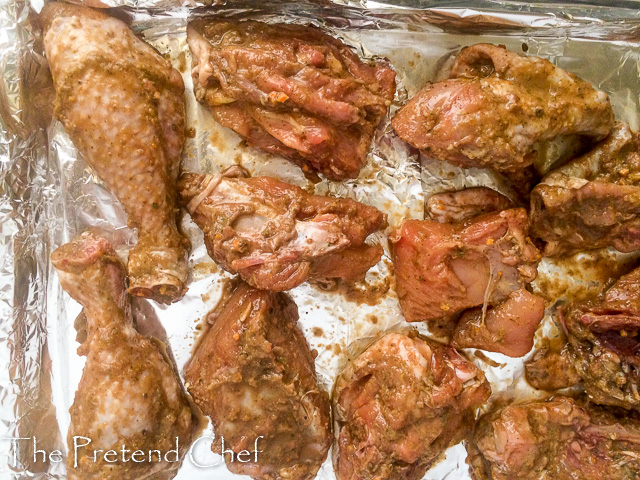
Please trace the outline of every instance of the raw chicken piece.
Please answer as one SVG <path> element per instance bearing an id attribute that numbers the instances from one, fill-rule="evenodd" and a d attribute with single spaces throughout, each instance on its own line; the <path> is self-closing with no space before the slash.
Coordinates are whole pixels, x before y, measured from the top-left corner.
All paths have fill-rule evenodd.
<path id="1" fill-rule="evenodd" d="M 311 169 L 335 180 L 357 177 L 364 163 L 374 131 L 386 113 L 395 92 L 395 72 L 381 64 L 366 65 L 356 56 L 351 48 L 314 27 L 282 24 L 272 25 L 251 21 L 216 21 L 199 19 L 188 22 L 187 36 L 193 59 L 194 92 L 198 101 L 210 107 L 214 117 L 222 125 L 233 129 L 255 147 L 287 157 L 300 165 L 307 173 Z"/>
<path id="2" fill-rule="evenodd" d="M 628 480 L 640 478 L 640 419 L 634 416 L 621 416 L 596 408 L 584 408 L 571 398 L 559 397 L 549 401 L 540 401 L 508 406 L 480 419 L 473 438 L 468 447 L 472 478 L 476 480 Z"/>
<path id="3" fill-rule="evenodd" d="M 475 187 L 453 192 L 441 193 L 433 195 L 427 200 L 425 207 L 425 215 L 427 219 L 443 223 L 460 223 L 482 214 L 493 212 L 506 210 L 514 207 L 513 202 L 505 196 L 492 189 L 485 187 Z"/>
<path id="4" fill-rule="evenodd" d="M 397 281 L 397 291 L 405 318 L 410 322 L 440 320 L 452 326 L 451 320 L 462 310 L 481 305 L 494 305 L 506 299 L 513 292 L 522 288 L 536 277 L 539 253 L 527 236 L 528 232 L 527 215 L 525 209 L 510 209 L 502 212 L 485 214 L 474 218 L 462 224 L 452 225 L 426 221 L 407 220 L 390 237 L 393 247 L 393 258 Z"/>
<path id="5" fill-rule="evenodd" d="M 614 114 L 607 95 L 595 89 L 588 83 L 540 58 L 518 55 L 500 46 L 478 44 L 463 49 L 456 60 L 448 80 L 426 86 L 401 109 L 392 121 L 393 127 L 401 138 L 435 158 L 463 167 L 488 167 L 511 175 L 519 175 L 536 160 L 537 150 L 545 148 L 544 143 L 578 135 L 599 139 L 604 138 L 614 126 Z"/>
<path id="6" fill-rule="evenodd" d="M 69 454 L 67 464 L 69 480 L 138 480 L 143 479 L 168 480 L 176 475 L 182 459 L 199 427 L 201 417 L 193 411 L 187 396 L 167 359 L 164 347 L 159 341 L 141 335 L 134 329 L 126 287 L 125 269 L 109 242 L 87 231 L 72 242 L 57 249 L 52 255 L 52 261 L 64 290 L 83 306 L 86 320 L 87 338 L 77 352 L 87 357 L 81 380 L 70 411 L 71 423 L 68 435 Z M 132 453 L 138 450 L 144 451 L 143 455 L 138 454 L 136 462 L 132 461 Z M 102 454 L 114 449 L 118 455 L 107 457 Z M 77 454 L 74 454 L 74 436 L 83 437 L 77 440 Z M 160 461 L 156 453 L 148 453 L 159 449 L 164 458 Z M 167 453 L 176 448 L 178 443 L 178 451 L 165 457 Z M 93 450 L 102 450 L 94 459 Z M 114 458 L 118 458 L 115 463 L 105 462 Z M 128 453 L 121 453 L 124 444 Z"/>
<path id="7" fill-rule="evenodd" d="M 545 306 L 544 301 L 541 297 L 534 295 L 523 289 L 515 291 L 501 304 L 484 312 L 482 308 L 477 308 L 464 313 L 458 323 L 452 337 L 451 345 L 456 348 L 477 348 L 494 352 L 498 352 L 511 357 L 520 357 L 526 355 L 533 347 L 535 333 L 544 315 Z"/>
<path id="8" fill-rule="evenodd" d="M 640 410 L 640 267 L 619 279 L 600 299 L 596 299 L 581 305 L 574 305 L 561 312 L 563 321 L 568 333 L 568 338 L 576 359 L 575 365 L 578 373 L 591 400 L 596 403 Z"/>
<path id="9" fill-rule="evenodd" d="M 46 4 L 42 14 L 45 27 L 44 44 L 56 91 L 56 113 L 74 144 L 87 162 L 121 203 L 128 215 L 130 225 L 138 229 L 138 242 L 129 255 L 129 293 L 147 297 L 169 304 L 181 298 L 185 292 L 188 269 L 187 260 L 190 243 L 177 229 L 176 185 L 185 133 L 184 87 L 180 74 L 150 46 L 137 38 L 125 23 L 102 12 L 61 2 Z"/>
<path id="10" fill-rule="evenodd" d="M 220 436 L 224 436 L 224 445 L 238 454 L 245 450 L 251 452 L 244 463 L 227 459 L 227 467 L 234 473 L 248 475 L 255 479 L 272 480 L 312 480 L 325 459 L 331 444 L 330 405 L 328 394 L 317 385 L 314 357 L 297 325 L 298 315 L 296 305 L 284 294 L 256 290 L 244 283 L 239 283 L 208 318 L 210 325 L 186 370 L 185 376 L 190 392 L 205 414 L 211 417 L 217 438 L 211 449 L 220 453 Z"/>
<path id="11" fill-rule="evenodd" d="M 552 391 L 571 387 L 579 383 L 581 379 L 575 367 L 575 360 L 571 348 L 566 344 L 561 348 L 554 348 L 548 347 L 537 350 L 530 361 L 525 364 L 525 377 L 528 383 L 535 388 L 543 390 Z"/>
<path id="12" fill-rule="evenodd" d="M 504 302 L 492 307 L 483 306 L 464 312 L 453 332 L 450 344 L 456 348 L 475 348 L 502 353 L 514 357 L 520 357 L 529 352 L 533 346 L 533 336 L 544 314 L 544 299 L 531 294 L 525 288 L 513 291 Z M 476 187 L 449 193 L 436 194 L 430 197 L 426 204 L 425 213 L 433 220 L 442 223 L 461 223 L 490 212 L 499 212 L 512 208 L 513 204 L 509 199 L 494 190 L 484 187 Z"/>
<path id="13" fill-rule="evenodd" d="M 482 372 L 451 348 L 429 340 L 412 332 L 408 334 L 390 333 L 379 339 L 348 365 L 337 379 L 333 397 L 337 439 L 334 449 L 334 466 L 338 480 L 416 480 L 422 478 L 427 470 L 445 449 L 460 441 L 474 419 L 475 410 L 489 398 L 491 389 Z"/>
<path id="14" fill-rule="evenodd" d="M 230 178 L 239 172 L 235 168 L 222 174 L 213 175 L 185 174 L 180 178 L 179 189 L 181 201 L 205 235 L 205 241 L 209 255 L 227 271 L 238 274 L 247 282 L 256 288 L 274 291 L 288 290 L 308 280 L 320 281 L 338 278 L 349 280 L 361 279 L 369 269 L 379 261 L 383 252 L 381 245 L 368 245 L 364 243 L 368 235 L 386 226 L 386 216 L 376 209 L 353 200 L 310 195 L 296 186 L 281 182 L 271 177 Z"/>
<path id="15" fill-rule="evenodd" d="M 612 247 L 622 252 L 629 252 L 640 248 L 640 136 L 630 130 L 627 124 L 617 124 L 611 135 L 589 152 L 547 175 L 531 192 L 531 211 L 532 233 L 546 242 L 544 255 L 556 255 L 607 247 Z"/>

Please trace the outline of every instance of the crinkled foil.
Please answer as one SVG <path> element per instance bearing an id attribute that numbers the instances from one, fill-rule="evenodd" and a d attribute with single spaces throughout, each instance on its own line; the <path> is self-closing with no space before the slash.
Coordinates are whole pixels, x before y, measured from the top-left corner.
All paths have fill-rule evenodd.
<path id="1" fill-rule="evenodd" d="M 547 2 L 535 4 L 486 0 L 448 2 L 445 9 L 437 1 L 405 0 L 384 3 L 363 0 L 276 2 L 235 1 L 211 2 L 212 8 L 191 8 L 208 2 L 160 0 L 86 0 L 86 5 L 118 7 L 135 30 L 170 60 L 185 77 L 189 138 L 184 152 L 183 169 L 209 173 L 238 162 L 255 175 L 272 175 L 320 194 L 350 196 L 387 212 L 392 227 L 409 218 L 422 218 L 424 199 L 435 192 L 485 184 L 510 194 L 507 185 L 493 173 L 477 169 L 464 170 L 422 157 L 396 137 L 388 122 L 393 113 L 428 81 L 441 78 L 459 48 L 478 42 L 504 43 L 509 49 L 542 56 L 593 83 L 610 95 L 618 117 L 637 129 L 640 125 L 640 3 L 636 1 L 560 4 Z M 0 479 L 64 479 L 64 463 L 42 460 L 42 452 L 64 451 L 70 408 L 85 360 L 77 355 L 73 323 L 81 308 L 62 291 L 49 261 L 50 252 L 88 227 L 98 228 L 112 241 L 124 258 L 136 239 L 117 200 L 86 165 L 57 121 L 51 121 L 51 89 L 35 17 L 24 0 L 0 0 L 0 272 Z M 193 96 L 185 29 L 188 15 L 217 15 L 235 18 L 317 24 L 356 48 L 362 56 L 386 58 L 398 73 L 398 93 L 389 115 L 377 131 L 369 161 L 358 179 L 341 183 L 324 181 L 313 186 L 289 161 L 248 148 L 234 132 L 219 126 Z M 300 324 L 312 348 L 318 351 L 317 368 L 321 384 L 329 391 L 336 376 L 353 351 L 352 342 L 373 338 L 384 330 L 404 325 L 387 256 L 367 275 L 365 291 L 378 291 L 379 303 L 372 305 L 358 301 L 363 292 L 326 290 L 304 285 L 289 292 L 299 307 Z M 168 307 L 137 298 L 133 305 L 140 330 L 164 340 L 180 372 L 191 354 L 195 337 L 207 312 L 217 303 L 228 276 L 207 255 L 201 231 L 185 216 L 183 224 L 193 243 L 189 291 L 182 301 Z M 609 274 L 634 256 L 603 253 L 580 256 L 568 262 L 542 261 L 534 289 L 548 300 L 548 314 L 536 338 L 556 335 L 551 318 L 556 305 L 599 287 L 604 278 L 602 264 L 610 265 Z M 478 355 L 466 352 L 486 372 L 494 391 L 491 402 L 539 396 L 523 381 L 523 359 L 513 359 L 497 354 Z M 176 479 L 235 479 L 209 450 L 206 438 L 198 442 Z M 445 456 L 424 478 L 432 480 L 468 480 L 465 448 L 460 444 L 448 450 Z M 317 475 L 320 480 L 335 479 L 329 460 Z M 388 231 L 375 236 L 386 248 Z M 32 0 L 31 8 L 39 12 L 43 0 Z M 209 468 L 195 466 L 203 463 L 219 463 Z"/>

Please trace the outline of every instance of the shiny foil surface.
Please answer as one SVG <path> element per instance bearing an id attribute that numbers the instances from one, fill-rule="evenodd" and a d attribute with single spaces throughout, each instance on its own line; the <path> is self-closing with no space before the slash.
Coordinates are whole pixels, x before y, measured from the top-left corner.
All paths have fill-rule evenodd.
<path id="1" fill-rule="evenodd" d="M 318 352 L 316 363 L 321 386 L 330 391 L 338 373 L 350 357 L 384 330 L 406 326 L 398 304 L 386 238 L 390 230 L 407 218 L 422 219 L 424 200 L 435 192 L 485 184 L 510 195 L 506 184 L 492 172 L 475 169 L 463 170 L 425 157 L 398 139 L 388 123 L 395 111 L 428 82 L 442 78 L 456 53 L 464 46 L 482 42 L 503 44 L 514 51 L 540 56 L 585 79 L 610 95 L 617 116 L 637 130 L 640 126 L 640 1 L 594 2 L 528 4 L 494 0 L 441 2 L 421 0 L 399 0 L 387 3 L 368 1 L 242 1 L 213 2 L 157 0 L 86 0 L 86 5 L 116 7 L 116 14 L 174 64 L 185 80 L 189 136 L 183 155 L 183 170 L 210 173 L 239 162 L 253 175 L 271 175 L 319 194 L 352 197 L 388 213 L 390 228 L 377 236 L 388 253 L 367 276 L 366 283 L 347 290 L 324 290 L 305 284 L 289 292 L 299 308 L 300 324 L 312 349 Z M 52 119 L 53 92 L 43 52 L 37 16 L 43 0 L 0 0 L 0 469 L 1 479 L 66 479 L 64 462 L 44 461 L 36 450 L 65 452 L 70 408 L 85 359 L 78 355 L 74 320 L 82 309 L 62 291 L 49 259 L 51 251 L 91 226 L 100 230 L 113 244 L 124 259 L 136 240 L 136 232 L 127 227 L 125 212 L 76 151 L 60 123 Z M 376 132 L 367 165 L 356 180 L 310 184 L 299 168 L 284 159 L 247 147 L 238 135 L 216 123 L 206 108 L 197 103 L 192 92 L 190 56 L 186 42 L 186 25 L 189 15 L 225 17 L 317 25 L 355 48 L 362 57 L 386 59 L 397 72 L 398 92 L 389 113 Z M 166 307 L 144 299 L 133 300 L 139 331 L 163 339 L 181 375 L 207 313 L 215 306 L 229 277 L 207 255 L 201 232 L 185 213 L 183 224 L 193 244 L 189 290 L 182 301 Z M 535 341 L 556 335 L 550 316 L 558 305 L 599 285 L 619 266 L 634 256 L 600 252 L 579 255 L 570 261 L 542 261 L 533 291 L 547 299 L 547 314 Z M 465 353 L 485 371 L 494 392 L 486 408 L 498 402 L 542 396 L 523 381 L 523 365 L 530 355 L 519 359 L 471 350 Z M 209 427 L 187 457 L 176 479 L 184 480 L 249 478 L 229 474 L 222 459 L 209 451 L 212 432 Z M 424 478 L 432 480 L 468 480 L 463 444 L 452 447 Z M 329 456 L 317 478 L 323 480 L 335 479 Z"/>

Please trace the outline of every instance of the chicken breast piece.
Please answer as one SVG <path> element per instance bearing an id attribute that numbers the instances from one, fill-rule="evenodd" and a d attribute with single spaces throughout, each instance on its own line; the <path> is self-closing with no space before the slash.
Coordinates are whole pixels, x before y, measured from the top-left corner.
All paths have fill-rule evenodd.
<path id="1" fill-rule="evenodd" d="M 252 146 L 287 157 L 300 165 L 307 172 L 317 171 L 334 180 L 356 177 L 364 164 L 374 131 L 386 113 L 395 93 L 395 72 L 379 63 L 369 65 L 362 62 L 349 47 L 315 27 L 284 24 L 266 24 L 262 22 L 195 19 L 189 22 L 187 36 L 193 59 L 194 92 L 198 101 L 210 107 L 214 117 L 219 123 L 236 131 Z"/>
<path id="2" fill-rule="evenodd" d="M 491 389 L 482 372 L 451 348 L 426 339 L 413 333 L 390 333 L 377 340 L 349 364 L 337 379 L 333 395 L 334 413 L 337 439 L 334 448 L 334 467 L 338 480 L 419 480 L 443 451 L 461 440 L 474 418 L 474 411 L 488 399 Z"/>
<path id="3" fill-rule="evenodd" d="M 125 269 L 110 244 L 102 238 L 88 232 L 54 251 L 52 261 L 64 290 L 83 306 L 88 336 L 77 352 L 87 357 L 81 378 L 70 413 L 71 421 L 67 439 L 69 450 L 67 465 L 69 480 L 168 480 L 175 476 L 196 432 L 200 427 L 200 415 L 194 411 L 159 341 L 141 335 L 134 329 L 126 287 Z M 103 455 L 113 449 L 117 454 Z M 161 451 L 162 459 L 155 453 L 149 451 Z M 132 456 L 137 450 L 144 453 L 137 453 L 134 462 Z"/>
<path id="4" fill-rule="evenodd" d="M 457 324 L 451 340 L 451 345 L 456 348 L 478 348 L 484 350 L 501 353 L 511 357 L 521 357 L 527 354 L 533 347 L 535 333 L 544 315 L 545 307 L 544 300 L 540 297 L 532 294 L 525 289 L 513 291 L 504 302 L 485 311 L 481 308 L 475 308 L 464 313 Z"/>
<path id="5" fill-rule="evenodd" d="M 317 385 L 314 358 L 301 331 L 297 325 L 298 315 L 296 306 L 286 295 L 256 290 L 244 283 L 239 283 L 208 316 L 209 326 L 186 369 L 185 376 L 190 392 L 205 414 L 211 417 L 217 439 L 211 449 L 219 453 L 220 436 L 224 437 L 224 445 L 238 455 L 243 451 L 252 452 L 242 457 L 242 462 L 227 457 L 227 467 L 234 473 L 248 475 L 257 480 L 312 480 L 328 454 L 331 442 L 330 408 L 329 395 Z"/>
<path id="6" fill-rule="evenodd" d="M 611 130 L 614 123 L 614 115 L 608 96 L 583 80 L 538 57 L 518 55 L 501 46 L 478 44 L 462 49 L 451 71 L 449 80 L 428 85 L 409 101 L 392 120 L 393 127 L 401 138 L 430 156 L 463 167 L 491 168 L 510 175 L 522 176 L 522 171 L 536 160 L 537 150 L 547 150 L 543 144 L 561 138 L 579 135 L 602 140 Z"/>
<path id="7" fill-rule="evenodd" d="M 618 123 L 611 134 L 591 151 L 549 174 L 531 192 L 531 210 L 532 234 L 547 242 L 543 254 L 551 256 L 607 247 L 612 247 L 622 252 L 629 252 L 640 249 L 640 136 L 631 130 L 627 124 Z"/>
<path id="8" fill-rule="evenodd" d="M 573 399 L 565 397 L 557 397 L 549 401 L 539 401 L 507 406 L 480 419 L 473 437 L 468 446 L 472 478 L 478 480 L 627 480 L 640 477 L 640 462 L 637 453 L 640 448 L 640 419 L 636 416 L 620 416 L 595 407 L 585 408 Z"/>
<path id="9" fill-rule="evenodd" d="M 460 223 L 475 217 L 486 213 L 503 211 L 514 207 L 513 202 L 507 197 L 492 189 L 485 187 L 474 187 L 457 191 L 435 194 L 429 197 L 425 204 L 425 215 L 427 219 L 443 223 Z"/>
<path id="10" fill-rule="evenodd" d="M 370 234 L 386 226 L 386 216 L 377 209 L 352 200 L 309 195 L 300 188 L 269 177 L 233 178 L 228 175 L 241 173 L 237 169 L 221 174 L 211 175 L 185 174 L 181 177 L 179 188 L 181 201 L 205 235 L 205 242 L 210 256 L 227 271 L 238 274 L 251 285 L 260 289 L 275 291 L 288 290 L 308 280 L 317 281 L 339 278 L 350 280 L 362 279 L 368 270 L 380 260 L 383 252 L 381 245 L 369 245 L 364 242 Z"/>
<path id="11" fill-rule="evenodd" d="M 44 7 L 42 16 L 45 27 L 44 44 L 56 91 L 56 115 L 83 157 L 123 206 L 128 215 L 130 225 L 138 229 L 138 242 L 129 255 L 130 293 L 168 303 L 178 300 L 185 293 L 188 270 L 187 261 L 190 243 L 177 229 L 176 185 L 185 133 L 184 86 L 180 74 L 150 46 L 136 37 L 125 23 L 102 12 L 62 2 L 53 2 Z"/>
<path id="12" fill-rule="evenodd" d="M 582 304 L 572 305 L 561 311 L 561 318 L 568 333 L 568 338 L 575 357 L 575 364 L 578 374 L 582 379 L 589 398 L 596 403 L 640 410 L 640 267 L 621 278 L 599 298 Z"/>
<path id="13" fill-rule="evenodd" d="M 455 325 L 452 321 L 461 310 L 482 305 L 494 305 L 508 298 L 511 293 L 522 288 L 536 277 L 540 254 L 528 238 L 528 221 L 525 209 L 511 209 L 500 212 L 481 215 L 461 224 L 450 225 L 427 221 L 406 220 L 390 237 L 393 247 L 393 259 L 397 282 L 397 291 L 404 316 L 410 322 L 441 320 L 452 329 Z"/>

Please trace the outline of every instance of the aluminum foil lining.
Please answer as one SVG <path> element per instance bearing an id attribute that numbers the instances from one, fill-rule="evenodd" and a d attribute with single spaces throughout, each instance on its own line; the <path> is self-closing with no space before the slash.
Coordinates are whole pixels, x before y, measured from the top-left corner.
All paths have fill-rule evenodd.
<path id="1" fill-rule="evenodd" d="M 422 218 L 424 199 L 436 192 L 484 184 L 509 194 L 506 184 L 490 172 L 476 169 L 464 170 L 423 157 L 398 139 L 390 127 L 388 118 L 429 80 L 440 79 L 460 47 L 480 42 L 491 42 L 544 57 L 593 83 L 610 95 L 618 117 L 637 129 L 640 125 L 640 12 L 637 1 L 598 4 L 527 4 L 489 0 L 449 2 L 446 9 L 429 0 L 399 0 L 394 3 L 342 1 L 255 2 L 239 0 L 198 9 L 169 0 L 103 0 L 102 5 L 117 7 L 118 16 L 128 19 L 136 32 L 168 58 L 185 79 L 188 126 L 193 133 L 184 151 L 183 170 L 212 173 L 239 162 L 254 175 L 271 175 L 323 195 L 348 196 L 387 212 L 392 227 L 409 218 Z M 66 479 L 64 462 L 46 461 L 34 450 L 65 451 L 70 408 L 85 360 L 76 354 L 74 320 L 81 308 L 62 291 L 49 261 L 50 252 L 90 226 L 101 229 L 124 258 L 136 239 L 136 233 L 126 226 L 126 216 L 119 204 L 82 159 L 57 121 L 51 121 L 52 92 L 34 12 L 41 9 L 43 0 L 0 0 L 0 315 L 0 474 L 1 479 Z M 386 58 L 398 74 L 398 93 L 389 114 L 376 133 L 367 165 L 356 181 L 309 183 L 296 167 L 284 159 L 248 148 L 234 132 L 218 125 L 193 96 L 185 25 L 190 14 L 318 25 L 357 49 L 361 56 Z M 384 330 L 405 326 L 398 304 L 388 254 L 366 277 L 367 286 L 384 293 L 375 306 L 357 301 L 358 291 L 323 291 L 305 284 L 289 292 L 299 307 L 300 324 L 311 347 L 319 352 L 316 362 L 321 385 L 328 390 L 353 351 L 352 342 L 371 339 Z M 133 304 L 140 330 L 165 340 L 180 372 L 190 356 L 199 325 L 218 300 L 228 276 L 207 255 L 201 231 L 186 216 L 182 224 L 192 240 L 190 289 L 182 301 L 168 307 L 137 298 Z M 609 273 L 633 257 L 601 252 L 562 262 L 542 261 L 534 289 L 548 300 L 547 316 L 537 335 L 538 345 L 544 336 L 557 335 L 551 317 L 556 306 L 574 296 L 598 288 L 604 279 L 602 264 L 610 265 Z M 523 381 L 523 359 L 466 351 L 486 373 L 494 392 L 487 408 L 495 402 L 541 396 Z M 204 437 L 191 452 L 198 463 L 218 463 L 203 469 L 187 458 L 176 479 L 237 479 L 209 449 L 210 442 Z M 468 479 L 465 448 L 460 444 L 449 449 L 425 480 Z M 318 474 L 320 480 L 335 479 L 329 459 Z M 376 237 L 387 248 L 387 231 Z M 85 2 L 99 7 L 95 0 Z"/>

